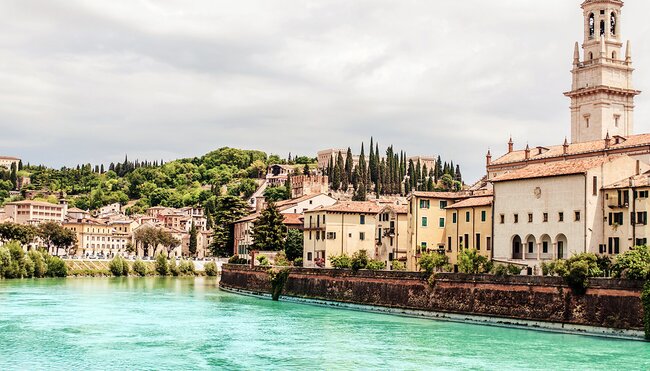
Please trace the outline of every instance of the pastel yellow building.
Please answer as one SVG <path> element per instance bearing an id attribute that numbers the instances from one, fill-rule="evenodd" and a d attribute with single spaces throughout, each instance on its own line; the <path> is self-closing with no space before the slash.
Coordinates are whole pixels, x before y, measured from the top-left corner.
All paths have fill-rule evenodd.
<path id="1" fill-rule="evenodd" d="M 446 242 L 447 207 L 469 196 L 465 193 L 447 192 L 413 192 L 408 198 L 407 232 L 408 238 L 407 268 L 410 270 L 417 270 L 417 260 L 422 253 L 433 250 L 444 250 Z"/>
<path id="2" fill-rule="evenodd" d="M 360 202 L 348 201 L 329 206 L 321 207 L 310 211 L 306 211 L 304 215 L 304 242 L 303 263 L 305 267 L 331 267 L 330 257 L 344 254 L 351 255 L 360 250 L 366 250 L 371 257 L 375 249 L 375 235 L 377 228 L 377 215 L 383 208 L 374 202 Z"/>
<path id="3" fill-rule="evenodd" d="M 445 252 L 450 259 L 450 263 L 455 266 L 458 262 L 458 256 L 463 248 L 467 248 L 476 249 L 481 255 L 491 258 L 492 244 L 492 209 L 493 197 L 490 196 L 470 198 L 456 203 L 446 208 L 447 222 L 445 230 L 446 237 Z"/>

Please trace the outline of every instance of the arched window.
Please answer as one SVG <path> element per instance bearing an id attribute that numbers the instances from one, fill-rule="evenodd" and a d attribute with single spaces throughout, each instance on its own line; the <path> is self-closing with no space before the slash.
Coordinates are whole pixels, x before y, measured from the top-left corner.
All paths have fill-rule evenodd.
<path id="1" fill-rule="evenodd" d="M 616 28 L 617 24 L 616 20 L 616 16 L 614 12 L 612 12 L 611 15 L 610 27 L 610 31 L 611 35 L 616 35 Z"/>
<path id="2" fill-rule="evenodd" d="M 605 34 L 605 21 L 603 20 L 601 20 L 600 25 L 600 36 L 604 36 Z"/>
<path id="3" fill-rule="evenodd" d="M 593 54 L 591 51 L 589 54 L 589 60 L 593 60 Z"/>
<path id="4" fill-rule="evenodd" d="M 589 35 L 591 39 L 594 36 L 595 32 L 595 17 L 593 13 L 592 12 L 589 16 Z"/>

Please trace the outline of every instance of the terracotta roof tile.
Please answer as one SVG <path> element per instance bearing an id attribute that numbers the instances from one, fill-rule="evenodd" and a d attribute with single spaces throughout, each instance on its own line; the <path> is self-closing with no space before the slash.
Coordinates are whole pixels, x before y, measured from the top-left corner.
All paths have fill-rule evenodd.
<path id="1" fill-rule="evenodd" d="M 621 139 L 616 145 L 617 136 L 610 139 L 610 145 L 607 149 L 611 151 L 650 145 L 650 133 L 645 134 L 632 135 Z M 583 154 L 594 152 L 602 151 L 606 148 L 605 139 L 600 140 L 569 144 L 567 148 L 567 156 Z M 550 159 L 564 156 L 563 145 L 556 145 L 548 147 L 536 147 L 530 149 L 530 160 L 545 159 Z M 506 154 L 491 162 L 490 166 L 506 164 L 525 160 L 525 150 L 517 150 Z M 538 148 L 542 148 L 541 155 Z"/>
<path id="2" fill-rule="evenodd" d="M 650 172 L 645 172 L 647 173 L 627 178 L 602 188 L 606 189 L 621 189 L 633 187 L 650 187 Z"/>
<path id="3" fill-rule="evenodd" d="M 336 204 L 330 206 L 317 208 L 310 211 L 325 211 L 329 212 L 352 213 L 369 213 L 367 214 L 377 213 L 381 210 L 383 206 L 371 201 L 343 201 Z"/>
<path id="4" fill-rule="evenodd" d="M 433 192 L 415 191 L 410 194 L 419 197 L 435 198 L 448 199 L 459 199 L 469 197 L 469 194 L 466 192 Z"/>
<path id="5" fill-rule="evenodd" d="M 622 156 L 608 156 L 606 157 L 596 157 L 585 159 L 578 159 L 562 161 L 557 161 L 545 163 L 531 164 L 527 166 L 502 175 L 492 179 L 492 182 L 496 182 L 512 180 L 537 178 L 558 176 L 569 175 L 582 174 L 593 168 L 621 157 Z"/>
<path id="6" fill-rule="evenodd" d="M 286 225 L 302 225 L 303 223 L 303 218 L 301 214 L 282 214 L 284 215 L 284 219 L 283 223 Z"/>
<path id="7" fill-rule="evenodd" d="M 493 196 L 486 196 L 484 197 L 475 197 L 463 200 L 452 205 L 447 207 L 447 209 L 458 209 L 468 207 L 472 207 L 487 206 L 492 205 L 493 201 Z"/>

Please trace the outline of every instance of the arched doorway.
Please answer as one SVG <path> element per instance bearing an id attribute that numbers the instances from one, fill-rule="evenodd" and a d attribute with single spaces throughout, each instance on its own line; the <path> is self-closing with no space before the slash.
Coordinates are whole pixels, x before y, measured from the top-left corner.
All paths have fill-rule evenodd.
<path id="1" fill-rule="evenodd" d="M 521 259 L 523 258 L 522 251 L 522 241 L 520 236 L 516 235 L 515 235 L 512 240 L 512 259 Z"/>
<path id="2" fill-rule="evenodd" d="M 556 238 L 556 255 L 558 259 L 566 259 L 568 256 L 568 241 L 565 235 L 563 234 L 559 234 Z"/>

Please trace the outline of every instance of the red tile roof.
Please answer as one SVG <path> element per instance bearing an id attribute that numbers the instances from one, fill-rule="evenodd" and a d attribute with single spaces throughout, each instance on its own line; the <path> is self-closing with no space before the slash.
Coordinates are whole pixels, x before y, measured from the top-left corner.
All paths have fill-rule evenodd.
<path id="1" fill-rule="evenodd" d="M 621 156 L 608 156 L 606 157 L 595 157 L 584 159 L 578 159 L 562 161 L 557 161 L 545 163 L 531 164 L 527 166 L 502 175 L 492 179 L 492 182 L 496 182 L 512 180 L 538 178 L 570 175 L 583 174 L 593 168 L 616 159 L 621 158 Z"/>
<path id="2" fill-rule="evenodd" d="M 411 193 L 411 195 L 418 197 L 434 198 L 445 199 L 456 199 L 465 198 L 471 196 L 466 192 L 432 192 L 416 191 Z"/>
<path id="3" fill-rule="evenodd" d="M 471 207 L 490 206 L 493 202 L 493 196 L 486 196 L 484 197 L 475 197 L 463 200 L 452 205 L 447 207 L 447 209 L 457 209 Z"/>
<path id="4" fill-rule="evenodd" d="M 383 207 L 383 206 L 371 201 L 343 201 L 336 204 L 330 206 L 317 208 L 310 211 L 315 211 L 317 212 L 322 211 L 344 213 L 369 213 L 367 214 L 378 213 Z"/>

